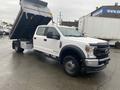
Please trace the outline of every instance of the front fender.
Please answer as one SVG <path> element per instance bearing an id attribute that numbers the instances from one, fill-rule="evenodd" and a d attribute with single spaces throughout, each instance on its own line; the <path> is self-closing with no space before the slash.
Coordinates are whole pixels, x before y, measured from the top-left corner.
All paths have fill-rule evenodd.
<path id="1" fill-rule="evenodd" d="M 64 59 L 62 57 L 65 51 L 66 53 L 67 50 L 71 50 L 72 52 L 72 50 L 76 52 L 80 57 L 83 61 L 86 57 L 83 51 L 81 51 L 83 50 L 78 47 L 73 45 L 68 45 L 64 47 L 63 47 L 61 51 L 59 56 L 61 56 L 59 58 L 61 59 L 59 60 Z"/>

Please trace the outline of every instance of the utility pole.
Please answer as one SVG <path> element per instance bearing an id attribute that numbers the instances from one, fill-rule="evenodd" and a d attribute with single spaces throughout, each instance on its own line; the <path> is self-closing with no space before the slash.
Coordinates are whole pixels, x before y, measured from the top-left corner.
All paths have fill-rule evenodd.
<path id="1" fill-rule="evenodd" d="M 58 24 L 61 25 L 62 21 L 62 14 L 60 10 L 58 20 Z"/>

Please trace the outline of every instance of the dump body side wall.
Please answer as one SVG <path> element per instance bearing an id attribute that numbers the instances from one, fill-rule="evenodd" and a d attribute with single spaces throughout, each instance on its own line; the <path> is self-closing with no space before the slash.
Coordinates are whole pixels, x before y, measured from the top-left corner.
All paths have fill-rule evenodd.
<path id="1" fill-rule="evenodd" d="M 16 19 L 12 29 L 10 33 L 10 39 L 31 40 L 33 37 L 35 31 L 38 25 L 47 25 L 50 21 L 52 18 L 51 12 L 50 11 L 47 6 L 47 3 L 40 0 L 20 0 L 20 2 L 21 8 L 19 13 Z"/>
<path id="2" fill-rule="evenodd" d="M 10 39 L 32 39 L 37 26 L 40 25 L 47 25 L 51 19 L 52 18 L 40 16 L 39 15 L 35 15 L 28 13 L 26 14 L 25 12 L 21 11 L 19 12 L 21 12 L 18 16 L 13 28 L 12 29 L 12 30 L 10 34 Z"/>

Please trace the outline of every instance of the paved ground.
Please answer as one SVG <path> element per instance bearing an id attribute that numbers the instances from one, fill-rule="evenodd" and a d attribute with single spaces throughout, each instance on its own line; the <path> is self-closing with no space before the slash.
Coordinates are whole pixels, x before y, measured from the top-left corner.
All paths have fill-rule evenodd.
<path id="1" fill-rule="evenodd" d="M 0 39 L 0 90 L 120 90 L 120 50 L 111 49 L 111 61 L 107 68 L 103 71 L 97 74 L 93 75 L 80 76 L 76 78 L 69 77 L 69 76 L 65 74 L 60 66 L 53 60 L 44 56 L 43 54 L 37 52 L 29 51 L 30 52 L 26 51 L 25 52 L 24 54 L 16 54 L 11 48 L 11 41 L 5 37 L 4 37 Z"/>

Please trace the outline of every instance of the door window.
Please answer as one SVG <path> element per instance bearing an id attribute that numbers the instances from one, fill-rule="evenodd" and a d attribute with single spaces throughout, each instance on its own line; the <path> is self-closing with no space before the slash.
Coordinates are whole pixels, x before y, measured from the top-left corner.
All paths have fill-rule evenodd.
<path id="1" fill-rule="evenodd" d="M 53 27 L 49 27 L 46 32 L 45 34 L 49 33 L 47 32 L 52 32 L 54 36 L 55 35 L 59 35 L 58 31 Z"/>
<path id="2" fill-rule="evenodd" d="M 45 32 L 46 28 L 44 27 L 39 27 L 36 33 L 36 35 L 44 36 L 45 34 Z"/>

